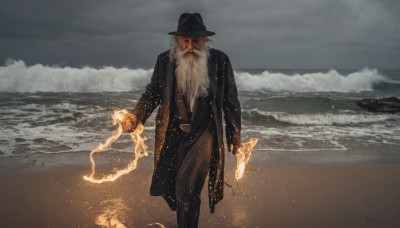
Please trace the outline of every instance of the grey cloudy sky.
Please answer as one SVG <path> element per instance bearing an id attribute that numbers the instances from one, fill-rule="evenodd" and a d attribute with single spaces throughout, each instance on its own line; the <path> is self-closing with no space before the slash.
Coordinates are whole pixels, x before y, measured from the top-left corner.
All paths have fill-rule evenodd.
<path id="1" fill-rule="evenodd" d="M 2 0 L 0 10 L 0 60 L 3 66 L 6 59 L 21 59 L 29 65 L 39 63 L 43 64 L 79 67 L 85 65 L 96 67 L 107 66 L 120 66 L 152 68 L 155 62 L 156 55 L 168 48 L 170 37 L 167 33 L 176 29 L 178 17 L 183 12 L 200 12 L 208 29 L 217 33 L 212 37 L 216 48 L 228 53 L 235 68 L 254 68 L 319 69 L 344 68 L 359 69 L 365 67 L 388 69 L 400 69 L 400 1 L 394 0 L 217 0 L 194 1 L 128 0 L 73 0 L 65 1 L 43 0 Z"/>

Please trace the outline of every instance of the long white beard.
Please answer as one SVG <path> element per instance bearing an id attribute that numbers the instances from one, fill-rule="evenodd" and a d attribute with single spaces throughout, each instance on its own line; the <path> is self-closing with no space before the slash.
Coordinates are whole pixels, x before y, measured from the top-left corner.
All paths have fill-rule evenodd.
<path id="1" fill-rule="evenodd" d="M 208 94 L 210 83 L 208 75 L 208 66 L 207 62 L 208 58 L 208 50 L 204 47 L 201 51 L 193 49 L 193 55 L 187 54 L 188 50 L 180 51 L 182 50 L 176 50 L 176 73 L 178 89 L 184 94 L 192 101 L 194 98 L 207 96 Z"/>

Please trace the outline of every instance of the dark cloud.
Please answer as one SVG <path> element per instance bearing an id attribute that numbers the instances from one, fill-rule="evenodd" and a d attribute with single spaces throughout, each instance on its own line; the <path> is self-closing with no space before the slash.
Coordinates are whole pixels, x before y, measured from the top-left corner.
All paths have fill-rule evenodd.
<path id="1" fill-rule="evenodd" d="M 152 68 L 157 54 L 168 48 L 169 38 L 167 33 L 176 29 L 177 20 L 181 12 L 200 12 L 209 30 L 216 32 L 216 36 L 212 37 L 216 47 L 228 53 L 235 67 L 240 68 L 359 68 L 366 67 L 389 68 L 399 68 L 400 50 L 400 2 L 393 0 L 272 0 L 267 1 L 261 0 L 245 1 L 233 0 L 211 1 L 189 1 L 127 0 L 111 1 L 107 0 L 67 1 L 39 0 L 3 0 L 0 10 L 0 62 L 10 58 L 24 60 L 29 65 L 37 63 L 76 66 L 88 65 L 97 67 L 105 65 Z"/>

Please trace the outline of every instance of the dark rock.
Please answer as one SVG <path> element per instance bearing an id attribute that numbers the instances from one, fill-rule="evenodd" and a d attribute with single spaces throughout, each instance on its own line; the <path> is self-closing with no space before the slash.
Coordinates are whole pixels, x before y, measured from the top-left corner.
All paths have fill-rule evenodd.
<path id="1" fill-rule="evenodd" d="M 363 99 L 357 102 L 356 104 L 360 107 L 366 110 L 366 111 L 375 112 L 395 113 L 400 112 L 400 99 L 396 97 L 388 97 L 390 98 L 374 99 Z"/>

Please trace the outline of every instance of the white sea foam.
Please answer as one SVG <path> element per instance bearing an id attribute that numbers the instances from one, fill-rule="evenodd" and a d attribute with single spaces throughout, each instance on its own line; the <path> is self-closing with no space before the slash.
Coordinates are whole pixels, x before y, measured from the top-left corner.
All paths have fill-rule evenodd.
<path id="1" fill-rule="evenodd" d="M 257 109 L 253 109 L 246 112 L 256 112 L 260 115 L 273 117 L 274 119 L 278 121 L 296 125 L 338 125 L 359 124 L 366 123 L 383 122 L 389 120 L 396 119 L 400 119 L 399 115 L 383 114 L 379 115 L 367 114 L 350 114 L 342 113 L 336 114 L 332 113 L 306 114 L 293 114 L 277 112 L 267 112 L 261 111 Z"/>
<path id="2" fill-rule="evenodd" d="M 0 119 L 3 124 L 0 125 L 0 129 L 2 136 L 0 146 L 0 151 L 6 156 L 21 154 L 34 153 L 38 151 L 46 153 L 70 152 L 84 150 L 89 150 L 93 145 L 94 139 L 100 138 L 108 133 L 105 129 L 101 131 L 90 128 L 85 128 L 81 125 L 74 126 L 78 120 L 73 120 L 63 122 L 62 119 L 67 118 L 72 118 L 72 113 L 84 110 L 84 116 L 79 119 L 79 121 L 89 120 L 107 115 L 107 112 L 99 112 L 90 107 L 80 105 L 77 111 L 77 106 L 69 103 L 60 103 L 49 106 L 46 104 L 23 104 L 17 105 L 13 108 L 5 106 L 0 108 L 0 112 L 3 114 Z M 63 113 L 59 110 L 72 110 L 68 113 Z"/>
<path id="3" fill-rule="evenodd" d="M 246 127 L 242 129 L 242 135 L 257 135 L 260 139 L 261 148 L 255 149 L 266 151 L 299 152 L 304 151 L 308 152 L 313 151 L 344 151 L 356 149 L 361 145 L 367 145 L 374 148 L 385 147 L 385 150 L 393 150 L 398 151 L 398 147 L 400 142 L 400 129 L 397 124 L 390 125 L 380 124 L 371 124 L 364 126 L 345 126 L 341 125 L 329 126 L 324 125 L 320 126 L 302 126 L 294 125 L 289 127 L 281 128 L 257 126 L 251 127 Z"/>
<path id="4" fill-rule="evenodd" d="M 254 75 L 244 72 L 238 72 L 236 77 L 238 86 L 240 90 L 251 91 L 257 91 L 261 90 L 274 91 L 306 92 L 349 92 L 372 91 L 375 83 L 383 82 L 387 80 L 384 76 L 380 75 L 376 69 L 365 69 L 346 75 L 341 75 L 335 70 L 331 70 L 325 73 L 321 72 L 316 73 L 312 73 L 288 75 L 280 73 L 274 73 L 266 71 L 260 74 Z"/>
<path id="5" fill-rule="evenodd" d="M 48 92 L 94 92 L 109 91 L 116 92 L 136 90 L 142 90 L 149 81 L 153 70 L 106 67 L 98 69 L 87 67 L 79 68 L 46 66 L 39 64 L 31 66 L 27 66 L 21 59 L 16 61 L 9 61 L 7 65 L 0 67 L 0 92 L 35 92 L 39 91 Z M 265 71 L 260 74 L 252 74 L 244 72 L 235 72 L 238 89 L 244 91 L 262 91 L 260 90 L 273 91 L 306 92 L 348 92 L 369 91 L 373 90 L 373 85 L 382 82 L 391 82 L 374 69 L 364 69 L 347 75 L 342 75 L 334 70 L 326 72 L 290 75 Z"/>
<path id="6" fill-rule="evenodd" d="M 393 117 L 389 115 L 357 115 L 337 114 L 325 113 L 323 114 L 308 114 L 286 115 L 274 114 L 273 116 L 280 121 L 298 125 L 332 125 L 336 124 L 340 125 L 364 123 L 379 122 L 385 121 Z"/>
<path id="7" fill-rule="evenodd" d="M 111 67 L 106 67 L 98 69 L 87 67 L 79 68 L 46 66 L 39 64 L 27 67 L 23 61 L 19 60 L 17 61 L 12 61 L 4 67 L 0 67 L 0 91 L 5 92 L 36 92 L 40 91 L 47 92 L 89 92 L 112 91 L 118 92 L 123 91 L 129 91 L 137 89 L 142 89 L 150 80 L 152 70 L 122 68 L 118 69 Z"/>
<path id="8" fill-rule="evenodd" d="M 77 105 L 66 102 L 62 102 L 54 104 L 38 104 L 20 103 L 16 102 L 11 106 L 4 106 L 0 107 L 0 131 L 3 135 L 0 139 L 0 156 L 14 156 L 40 152 L 41 153 L 67 153 L 81 151 L 90 151 L 96 143 L 100 142 L 110 135 L 115 128 L 111 122 L 111 112 L 107 108 L 96 106 Z M 145 130 L 145 135 L 153 137 L 154 125 L 148 125 Z M 120 143 L 128 145 L 131 140 L 128 134 L 120 138 Z M 133 149 L 129 146 L 118 147 L 119 152 L 131 153 Z M 74 113 L 80 113 L 81 115 L 74 117 Z"/>

